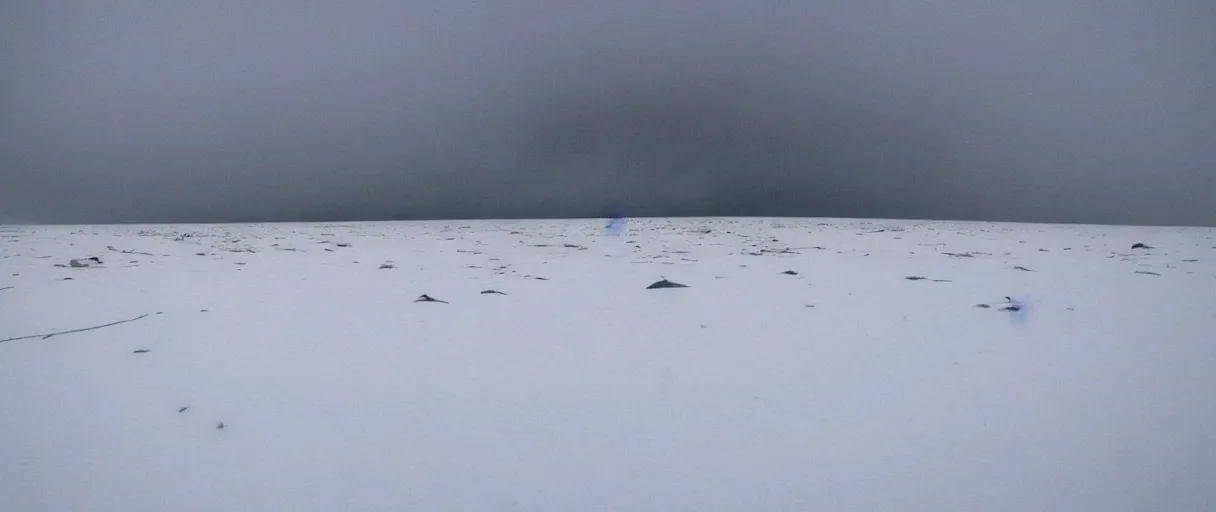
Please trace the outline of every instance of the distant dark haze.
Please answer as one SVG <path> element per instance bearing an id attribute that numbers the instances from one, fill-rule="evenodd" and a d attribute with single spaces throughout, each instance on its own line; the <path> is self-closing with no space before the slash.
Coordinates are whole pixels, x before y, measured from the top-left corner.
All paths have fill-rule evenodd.
<path id="1" fill-rule="evenodd" d="M 1113 223 L 1216 225 L 1216 2 L 1209 0 L 914 0 L 734 1 L 552 0 L 318 1 L 8 0 L 0 3 L 0 221 L 66 223 L 325 220 L 632 215 L 840 216 Z"/>

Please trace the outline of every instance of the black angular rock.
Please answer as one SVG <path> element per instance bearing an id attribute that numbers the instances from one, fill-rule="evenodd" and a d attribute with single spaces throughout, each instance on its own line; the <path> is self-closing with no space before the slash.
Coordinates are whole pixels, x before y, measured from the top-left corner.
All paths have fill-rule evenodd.
<path id="1" fill-rule="evenodd" d="M 426 294 L 422 294 L 413 302 L 434 302 L 447 304 L 449 302 L 433 298 Z"/>
<path id="2" fill-rule="evenodd" d="M 794 276 L 792 275 L 798 275 L 798 272 L 791 270 L 788 270 L 781 272 L 781 274 Z"/>
<path id="3" fill-rule="evenodd" d="M 689 286 L 686 285 L 670 281 L 666 279 L 663 279 L 648 286 L 646 289 L 654 289 L 677 288 L 686 288 Z"/>
<path id="4" fill-rule="evenodd" d="M 190 408 L 190 406 L 185 406 L 180 408 L 179 408 L 177 412 L 180 413 L 184 412 Z"/>
<path id="5" fill-rule="evenodd" d="M 1146 244 L 1137 242 L 1131 246 L 1131 249 L 1152 249 L 1155 248 Z"/>

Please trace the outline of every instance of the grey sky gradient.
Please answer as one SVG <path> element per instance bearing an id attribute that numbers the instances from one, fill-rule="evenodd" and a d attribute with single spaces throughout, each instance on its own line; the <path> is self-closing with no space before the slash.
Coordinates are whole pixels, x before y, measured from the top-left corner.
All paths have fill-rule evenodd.
<path id="1" fill-rule="evenodd" d="M 597 216 L 613 210 L 632 215 L 798 215 L 1153 224 L 1216 224 L 1216 1 L 1058 0 L 640 1 L 307 1 L 209 2 L 11 0 L 0 3 L 0 222 L 182 222 L 471 217 Z"/>

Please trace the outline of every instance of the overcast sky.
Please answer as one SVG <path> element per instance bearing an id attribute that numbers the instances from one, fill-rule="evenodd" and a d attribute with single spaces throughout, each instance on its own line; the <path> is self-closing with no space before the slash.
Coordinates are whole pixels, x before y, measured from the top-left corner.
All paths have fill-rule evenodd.
<path id="1" fill-rule="evenodd" d="M 327 220 L 628 215 L 777 215 L 1216 225 L 1216 3 L 1209 0 L 905 0 L 743 1 L 543 0 L 325 1 L 6 0 L 0 3 L 0 222 L 131 222 Z"/>

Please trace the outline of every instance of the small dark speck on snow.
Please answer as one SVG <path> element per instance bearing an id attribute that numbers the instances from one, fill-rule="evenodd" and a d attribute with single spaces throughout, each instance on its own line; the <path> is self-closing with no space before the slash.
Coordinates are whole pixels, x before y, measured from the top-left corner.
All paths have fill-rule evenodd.
<path id="1" fill-rule="evenodd" d="M 788 270 L 781 272 L 781 274 L 794 276 L 792 275 L 798 275 L 798 272 L 791 270 Z"/>
<path id="2" fill-rule="evenodd" d="M 134 354 L 141 354 L 150 352 L 150 350 L 146 349 L 138 349 L 133 351 Z"/>
<path id="3" fill-rule="evenodd" d="M 1151 275 L 1156 276 L 1160 276 L 1161 274 L 1155 272 L 1147 271 L 1136 271 L 1137 274 Z"/>
<path id="4" fill-rule="evenodd" d="M 180 413 L 184 412 L 189 409 L 190 409 L 190 406 L 186 406 L 179 408 L 177 412 Z"/>

